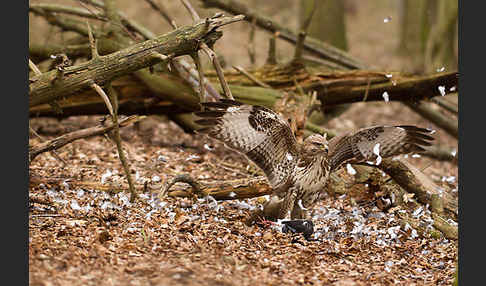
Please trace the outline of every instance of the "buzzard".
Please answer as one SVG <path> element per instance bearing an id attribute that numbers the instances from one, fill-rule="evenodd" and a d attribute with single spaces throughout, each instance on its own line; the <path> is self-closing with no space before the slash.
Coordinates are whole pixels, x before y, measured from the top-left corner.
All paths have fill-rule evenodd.
<path id="1" fill-rule="evenodd" d="M 194 113 L 201 118 L 194 122 L 204 127 L 197 131 L 223 142 L 229 147 L 245 155 L 259 167 L 263 170 L 273 190 L 270 200 L 265 203 L 263 209 L 255 212 L 250 216 L 249 223 L 258 217 L 262 217 L 268 220 L 287 219 L 307 219 L 305 211 L 311 209 L 318 199 L 319 193 L 323 191 L 330 174 L 347 162 L 363 162 L 368 161 L 379 164 L 383 158 L 406 153 L 424 151 L 423 146 L 430 146 L 433 139 L 429 134 L 431 130 L 408 125 L 394 126 L 377 126 L 360 129 L 354 132 L 334 137 L 327 142 L 326 136 L 314 134 L 307 137 L 302 143 L 298 143 L 287 121 L 270 109 L 260 106 L 243 104 L 237 101 L 222 98 L 219 102 L 208 102 L 202 103 L 204 110 Z"/>

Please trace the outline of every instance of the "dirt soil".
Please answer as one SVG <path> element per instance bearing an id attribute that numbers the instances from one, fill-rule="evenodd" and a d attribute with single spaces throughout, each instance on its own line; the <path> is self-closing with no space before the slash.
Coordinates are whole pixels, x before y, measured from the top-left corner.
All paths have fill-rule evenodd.
<path id="1" fill-rule="evenodd" d="M 114 142 L 102 136 L 76 141 L 58 150 L 58 155 L 68 163 L 64 165 L 50 153 L 42 153 L 31 163 L 29 196 L 32 200 L 29 211 L 29 285 L 451 285 L 457 258 L 457 241 L 420 233 L 408 225 L 399 224 L 398 209 L 383 213 L 372 199 L 360 200 L 356 194 L 337 196 L 325 195 L 312 212 L 315 228 L 314 241 L 307 241 L 300 235 L 283 233 L 276 227 L 246 226 L 243 222 L 251 210 L 262 204 L 262 198 L 240 200 L 216 201 L 210 198 L 161 198 L 158 194 L 164 184 L 178 174 L 188 174 L 201 182 L 254 177 L 250 163 L 242 156 L 226 148 L 220 143 L 200 135 L 187 134 L 166 118 L 152 116 L 137 124 L 121 130 L 123 144 L 137 188 L 146 185 L 146 189 L 135 203 L 129 203 L 129 193 L 116 191 L 127 186 Z M 347 16 L 348 40 L 351 54 L 386 71 L 406 69 L 406 60 L 394 54 L 398 38 L 398 14 L 389 0 L 386 5 L 363 4 L 359 1 L 347 1 L 352 4 Z M 326 127 L 340 133 L 375 124 L 414 124 L 435 129 L 436 144 L 457 149 L 457 140 L 397 102 L 356 103 L 348 112 L 330 122 Z M 457 165 L 424 157 L 408 156 L 407 160 L 417 166 L 445 191 L 457 197 Z M 59 120 L 42 118 L 30 120 L 31 127 L 47 140 L 68 132 L 97 125 L 102 116 L 82 116 Z M 216 47 L 231 64 L 248 64 L 246 47 L 233 47 L 248 37 L 249 25 L 242 23 L 224 29 L 226 33 Z M 167 25 L 143 1 L 136 9 L 126 1 L 120 1 L 125 13 L 157 32 Z M 295 20 L 293 1 L 283 1 L 287 8 L 263 7 L 262 11 L 293 27 Z M 409 214 L 419 219 L 426 228 L 430 224 L 430 209 L 425 206 Z M 87 188 L 75 188 L 73 182 L 96 182 L 113 188 L 110 192 Z M 182 7 L 171 1 L 167 5 L 183 25 L 188 16 Z M 262 43 L 256 62 L 264 62 L 268 35 L 258 31 Z M 292 48 L 283 43 L 278 47 L 283 59 L 292 55 Z M 365 184 L 358 184 L 361 191 L 368 192 Z M 31 143 L 40 142 L 38 138 L 31 136 Z M 391 17 L 391 23 L 382 22 L 385 17 Z M 346 170 L 340 170 L 339 174 L 346 177 Z"/>

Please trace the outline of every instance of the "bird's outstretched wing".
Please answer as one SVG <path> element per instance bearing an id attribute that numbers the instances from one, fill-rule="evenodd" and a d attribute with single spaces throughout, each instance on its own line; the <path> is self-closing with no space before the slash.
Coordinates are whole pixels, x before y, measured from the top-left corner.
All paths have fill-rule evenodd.
<path id="1" fill-rule="evenodd" d="M 332 138 L 329 142 L 329 154 L 331 170 L 337 169 L 344 163 L 350 161 L 354 162 L 373 161 L 377 164 L 383 158 L 413 152 L 420 152 L 425 150 L 422 146 L 431 146 L 431 141 L 435 139 L 430 136 L 433 130 L 407 125 L 399 126 L 377 126 L 366 128 L 347 134 Z"/>
<path id="2" fill-rule="evenodd" d="M 270 109 L 260 106 L 247 105 L 236 101 L 225 99 L 215 102 L 209 102 L 201 103 L 206 110 L 194 114 L 202 118 L 194 122 L 205 127 L 197 131 L 206 134 L 225 143 L 227 147 L 234 149 L 244 154 L 260 168 L 263 170 L 273 188 L 275 189 L 285 184 L 293 170 L 298 157 L 297 144 L 296 140 L 287 122 L 276 113 Z"/>

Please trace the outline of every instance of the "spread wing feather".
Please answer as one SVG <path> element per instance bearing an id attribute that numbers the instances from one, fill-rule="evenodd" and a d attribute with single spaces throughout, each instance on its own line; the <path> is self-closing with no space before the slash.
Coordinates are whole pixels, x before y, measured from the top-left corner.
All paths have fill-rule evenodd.
<path id="1" fill-rule="evenodd" d="M 329 153 L 331 170 L 337 169 L 344 163 L 349 161 L 358 162 L 375 160 L 378 156 L 374 151 L 378 151 L 379 156 L 384 158 L 412 152 L 420 152 L 426 150 L 422 147 L 431 145 L 430 141 L 435 139 L 430 136 L 431 130 L 414 126 L 404 125 L 400 126 L 379 126 L 364 128 L 352 133 L 339 136 L 332 138 L 329 142 Z"/>
<path id="2" fill-rule="evenodd" d="M 198 130 L 198 132 L 207 134 L 211 137 L 224 142 L 227 146 L 244 154 L 260 168 L 263 170 L 273 188 L 277 188 L 285 184 L 293 171 L 298 157 L 297 144 L 296 140 L 287 122 L 272 110 L 261 106 L 246 105 L 232 100 L 224 99 L 217 102 L 209 102 L 201 103 L 206 110 L 194 114 L 202 118 L 194 122 L 205 127 Z"/>

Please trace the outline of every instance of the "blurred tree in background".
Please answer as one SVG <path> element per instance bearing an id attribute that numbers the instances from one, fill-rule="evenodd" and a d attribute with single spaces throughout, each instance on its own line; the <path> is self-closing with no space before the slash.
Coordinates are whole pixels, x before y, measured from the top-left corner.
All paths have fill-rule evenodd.
<path id="1" fill-rule="evenodd" d="M 337 0 L 303 0 L 300 9 L 300 17 L 299 15 L 300 24 L 302 25 L 306 18 L 313 12 L 313 16 L 312 20 L 309 25 L 307 32 L 310 36 L 332 45 L 343 50 L 348 50 L 348 46 L 346 36 L 345 11 L 345 1 Z M 314 5 L 316 9 L 313 11 Z"/>
<path id="2" fill-rule="evenodd" d="M 305 21 L 312 17 L 308 27 L 307 28 L 307 34 L 312 37 L 332 45 L 342 50 L 347 51 L 348 47 L 346 36 L 345 7 L 346 1 L 336 0 L 301 0 L 302 3 L 300 7 L 299 22 L 301 28 L 305 23 Z M 323 108 L 324 114 L 321 112 L 314 112 L 310 118 L 310 121 L 319 125 L 323 125 L 333 118 L 337 117 L 347 110 L 351 106 L 348 103 L 330 108 Z M 306 65 L 313 65 L 313 62 L 307 62 Z"/>
<path id="3" fill-rule="evenodd" d="M 433 0 L 400 0 L 399 10 L 401 35 L 400 36 L 400 43 L 398 51 L 403 55 L 410 57 L 410 64 L 409 69 L 418 73 L 431 72 L 439 70 L 443 67 L 447 70 L 457 69 L 458 21 L 458 2 L 455 0 L 445 0 L 441 1 Z"/>

